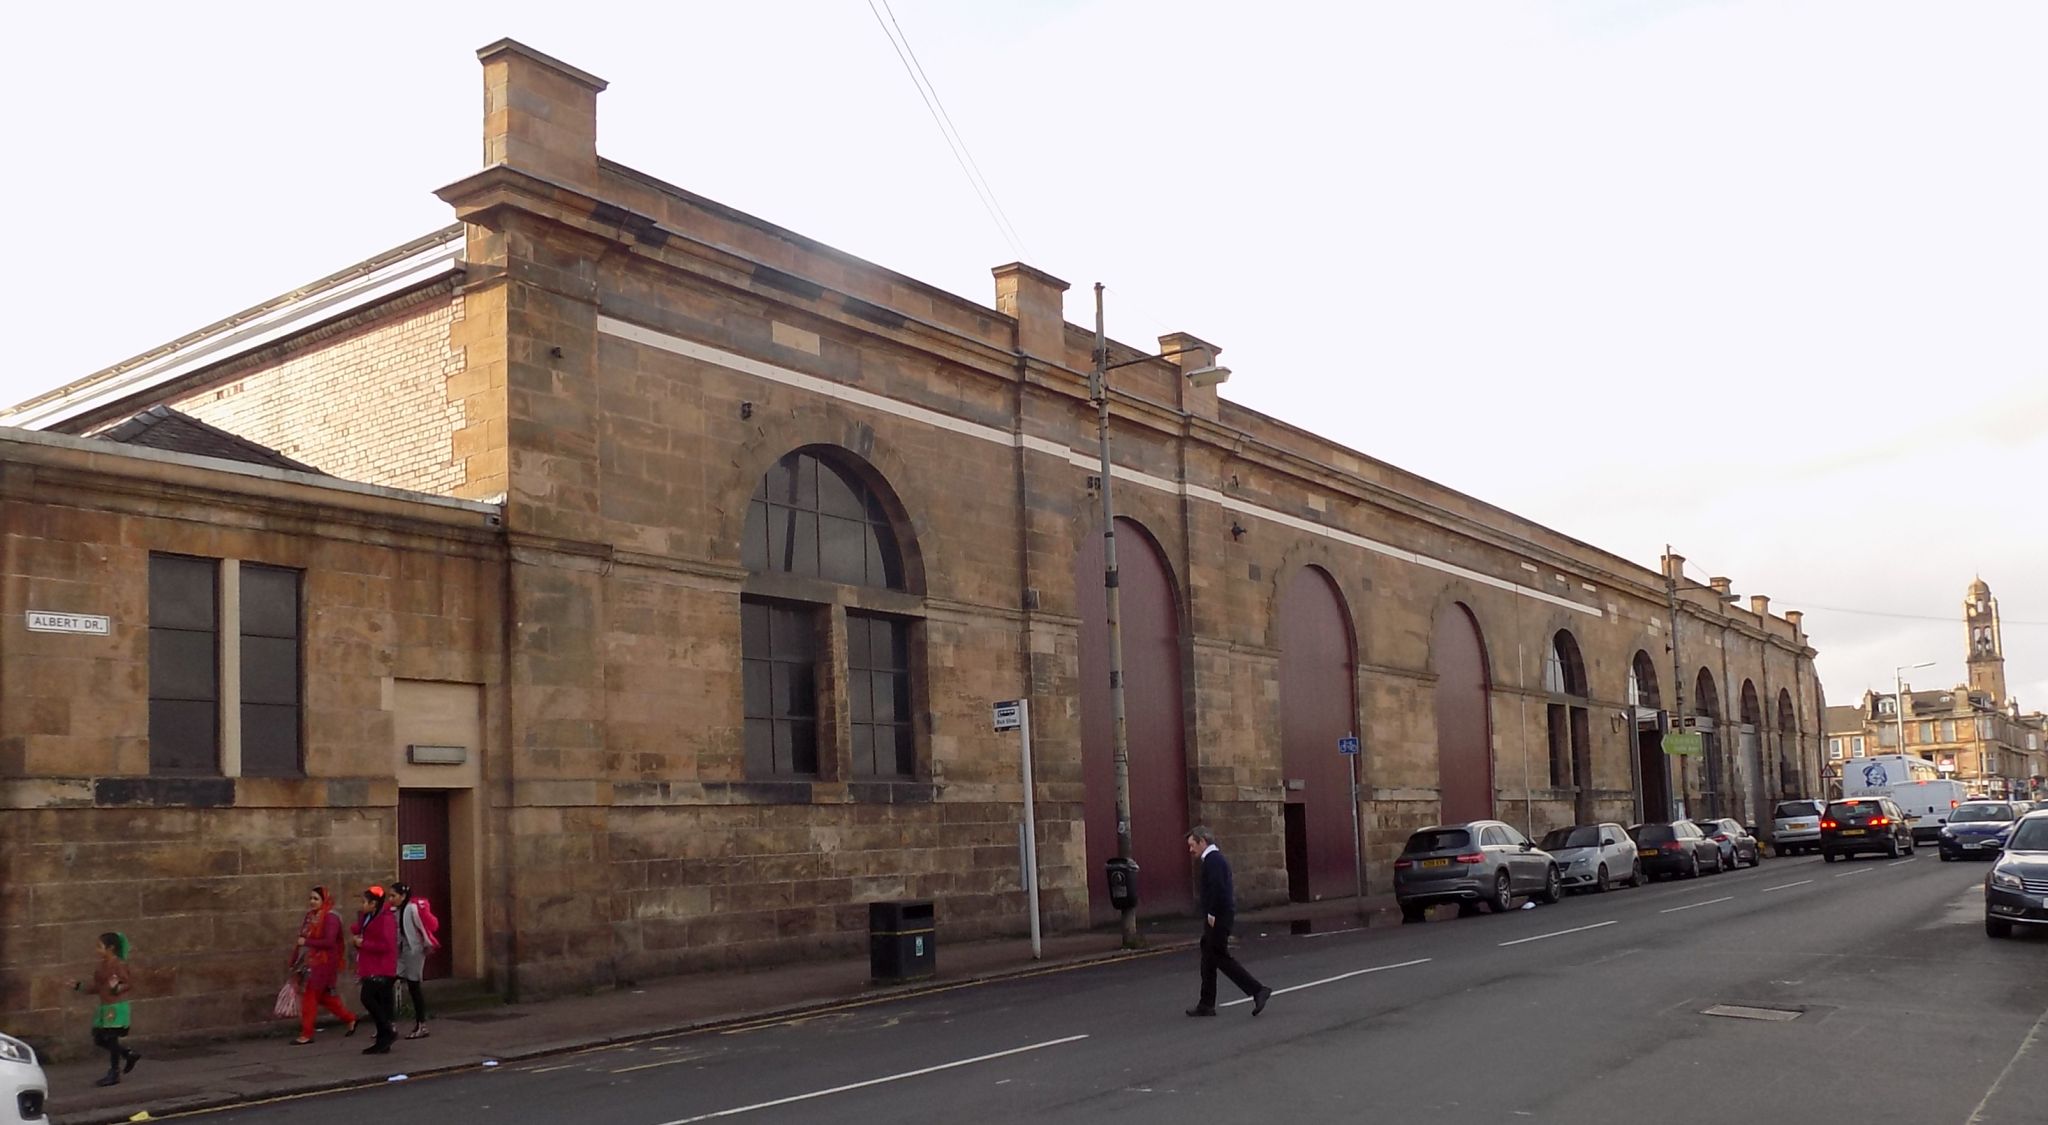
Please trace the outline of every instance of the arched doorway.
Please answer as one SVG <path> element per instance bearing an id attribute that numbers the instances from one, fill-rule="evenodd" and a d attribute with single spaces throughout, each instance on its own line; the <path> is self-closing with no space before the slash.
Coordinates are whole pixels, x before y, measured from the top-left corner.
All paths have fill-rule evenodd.
<path id="1" fill-rule="evenodd" d="M 1662 739 L 1668 728 L 1667 716 L 1662 709 L 1655 664 L 1646 651 L 1638 650 L 1633 657 L 1629 679 L 1629 691 L 1637 766 L 1639 815 L 1642 820 L 1661 820 L 1672 816 L 1669 757 L 1663 752 Z"/>
<path id="2" fill-rule="evenodd" d="M 1544 689 L 1550 700 L 1547 705 L 1548 765 L 1549 785 L 1553 790 L 1572 789 L 1575 795 L 1575 817 L 1580 824 L 1594 820 L 1592 771 L 1590 749 L 1589 694 L 1585 667 L 1576 640 L 1568 630 L 1559 630 L 1552 637 L 1544 661 Z"/>
<path id="3" fill-rule="evenodd" d="M 1710 669 L 1700 667 L 1695 682 L 1693 727 L 1702 737 L 1703 776 L 1700 809 L 1691 811 L 1690 815 L 1722 816 L 1724 766 L 1720 759 L 1718 720 L 1720 708 L 1717 688 Z"/>
<path id="4" fill-rule="evenodd" d="M 1494 795 L 1490 719 L 1490 687 L 1482 635 L 1475 618 L 1463 603 L 1456 603 L 1438 612 L 1431 638 L 1431 664 L 1436 677 L 1433 702 L 1436 726 L 1441 822 L 1456 823 L 1494 816 Z"/>
<path id="5" fill-rule="evenodd" d="M 1348 611 L 1336 584 L 1324 570 L 1311 566 L 1298 569 L 1285 586 L 1279 609 L 1279 695 L 1284 786 L 1283 826 L 1290 899 L 1307 901 L 1355 893 L 1355 843 L 1351 794 L 1353 759 L 1338 754 L 1338 739 L 1355 732 L 1354 647 Z"/>
<path id="6" fill-rule="evenodd" d="M 1188 777 L 1184 743 L 1179 612 L 1172 575 L 1154 539 L 1135 520 L 1117 518 L 1121 628 L 1134 858 L 1139 865 L 1140 912 L 1147 915 L 1185 913 L 1193 906 L 1192 881 L 1183 839 L 1189 826 Z M 1091 532 L 1076 557 L 1074 575 L 1080 614 L 1081 700 L 1086 843 L 1091 914 L 1098 923 L 1114 918 L 1102 873 L 1104 863 L 1117 855 L 1114 761 L 1102 536 Z"/>
<path id="7" fill-rule="evenodd" d="M 1778 697 L 1777 708 L 1779 797 L 1788 799 L 1806 795 L 1802 774 L 1802 756 L 1795 709 L 1790 692 L 1782 688 Z"/>
<path id="8" fill-rule="evenodd" d="M 1757 690 L 1752 680 L 1744 679 L 1739 696 L 1740 718 L 1736 759 L 1738 778 L 1735 788 L 1741 803 L 1739 810 L 1730 814 L 1741 818 L 1748 824 L 1758 823 L 1765 799 L 1765 781 L 1762 752 L 1763 715 Z"/>

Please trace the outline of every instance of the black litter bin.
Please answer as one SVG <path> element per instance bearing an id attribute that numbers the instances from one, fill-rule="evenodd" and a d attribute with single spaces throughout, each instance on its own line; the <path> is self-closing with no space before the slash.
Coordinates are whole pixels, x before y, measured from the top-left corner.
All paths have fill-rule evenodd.
<path id="1" fill-rule="evenodd" d="M 1104 866 L 1112 908 L 1120 911 L 1133 908 L 1137 905 L 1137 873 L 1140 867 L 1135 861 L 1118 857 L 1107 860 Z"/>
<path id="2" fill-rule="evenodd" d="M 933 904 L 929 901 L 871 902 L 869 916 L 871 978 L 874 982 L 883 983 L 926 979 L 935 975 L 935 917 Z"/>

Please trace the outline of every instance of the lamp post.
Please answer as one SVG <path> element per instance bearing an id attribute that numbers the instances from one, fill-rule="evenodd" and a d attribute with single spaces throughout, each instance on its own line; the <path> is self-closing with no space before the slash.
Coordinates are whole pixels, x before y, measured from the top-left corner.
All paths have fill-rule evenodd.
<path id="1" fill-rule="evenodd" d="M 1120 612 L 1119 570 L 1117 558 L 1110 444 L 1110 407 L 1107 373 L 1121 367 L 1182 354 L 1179 350 L 1109 364 L 1104 324 L 1103 283 L 1094 284 L 1095 308 L 1094 370 L 1089 391 L 1097 412 L 1100 475 L 1099 482 L 1103 524 L 1105 613 L 1108 636 L 1109 685 L 1113 733 L 1112 745 L 1118 858 L 1127 863 L 1133 859 L 1127 716 L 1124 686 Z M 1134 904 L 1120 908 L 1123 947 L 1137 949 L 1139 942 Z M 1213 385 L 1227 378 L 1230 370 L 1212 364 L 1185 374 L 1196 385 Z"/>
<path id="2" fill-rule="evenodd" d="M 1905 717 L 1905 699 L 1903 693 L 1903 671 L 1935 666 L 1934 660 L 1908 665 L 1895 667 L 1895 716 L 1897 728 L 1897 754 L 1906 754 Z"/>

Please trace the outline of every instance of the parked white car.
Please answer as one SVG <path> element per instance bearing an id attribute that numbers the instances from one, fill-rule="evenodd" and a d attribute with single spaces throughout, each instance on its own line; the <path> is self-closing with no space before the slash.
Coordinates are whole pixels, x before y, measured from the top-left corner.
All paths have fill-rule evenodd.
<path id="1" fill-rule="evenodd" d="M 1553 830 L 1542 838 L 1539 847 L 1551 854 L 1560 869 L 1562 886 L 1568 890 L 1577 889 L 1603 892 L 1618 884 L 1634 887 L 1642 883 L 1643 873 L 1637 860 L 1637 846 L 1624 827 L 1613 823 L 1570 826 Z"/>
<path id="2" fill-rule="evenodd" d="M 48 1125 L 45 1107 L 48 1094 L 48 1084 L 35 1053 L 27 1044 L 0 1033 L 0 1094 L 5 1096 L 4 1108 L 0 1108 L 0 1114 L 14 1115 L 0 1117 L 1 1121 L 26 1125 Z"/>

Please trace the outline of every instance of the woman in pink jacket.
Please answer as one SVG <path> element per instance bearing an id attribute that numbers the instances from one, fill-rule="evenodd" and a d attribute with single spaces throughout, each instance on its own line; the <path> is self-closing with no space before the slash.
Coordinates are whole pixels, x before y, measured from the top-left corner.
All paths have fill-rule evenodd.
<path id="1" fill-rule="evenodd" d="M 386 1054 L 395 1038 L 394 1017 L 398 948 L 396 919 L 387 905 L 384 887 L 373 885 L 364 892 L 365 907 L 351 928 L 352 938 L 357 950 L 357 972 L 362 1006 L 375 1023 L 376 1037 L 372 1045 L 364 1049 L 363 1054 Z"/>
<path id="2" fill-rule="evenodd" d="M 324 887 L 315 886 L 309 895 L 308 907 L 294 953 L 294 963 L 302 988 L 300 1036 L 292 1041 L 296 1045 L 312 1044 L 318 1011 L 323 1007 L 347 1025 L 349 1036 L 355 1032 L 357 1020 L 334 992 L 345 956 L 344 931 L 339 917 L 334 913 L 331 895 Z"/>

